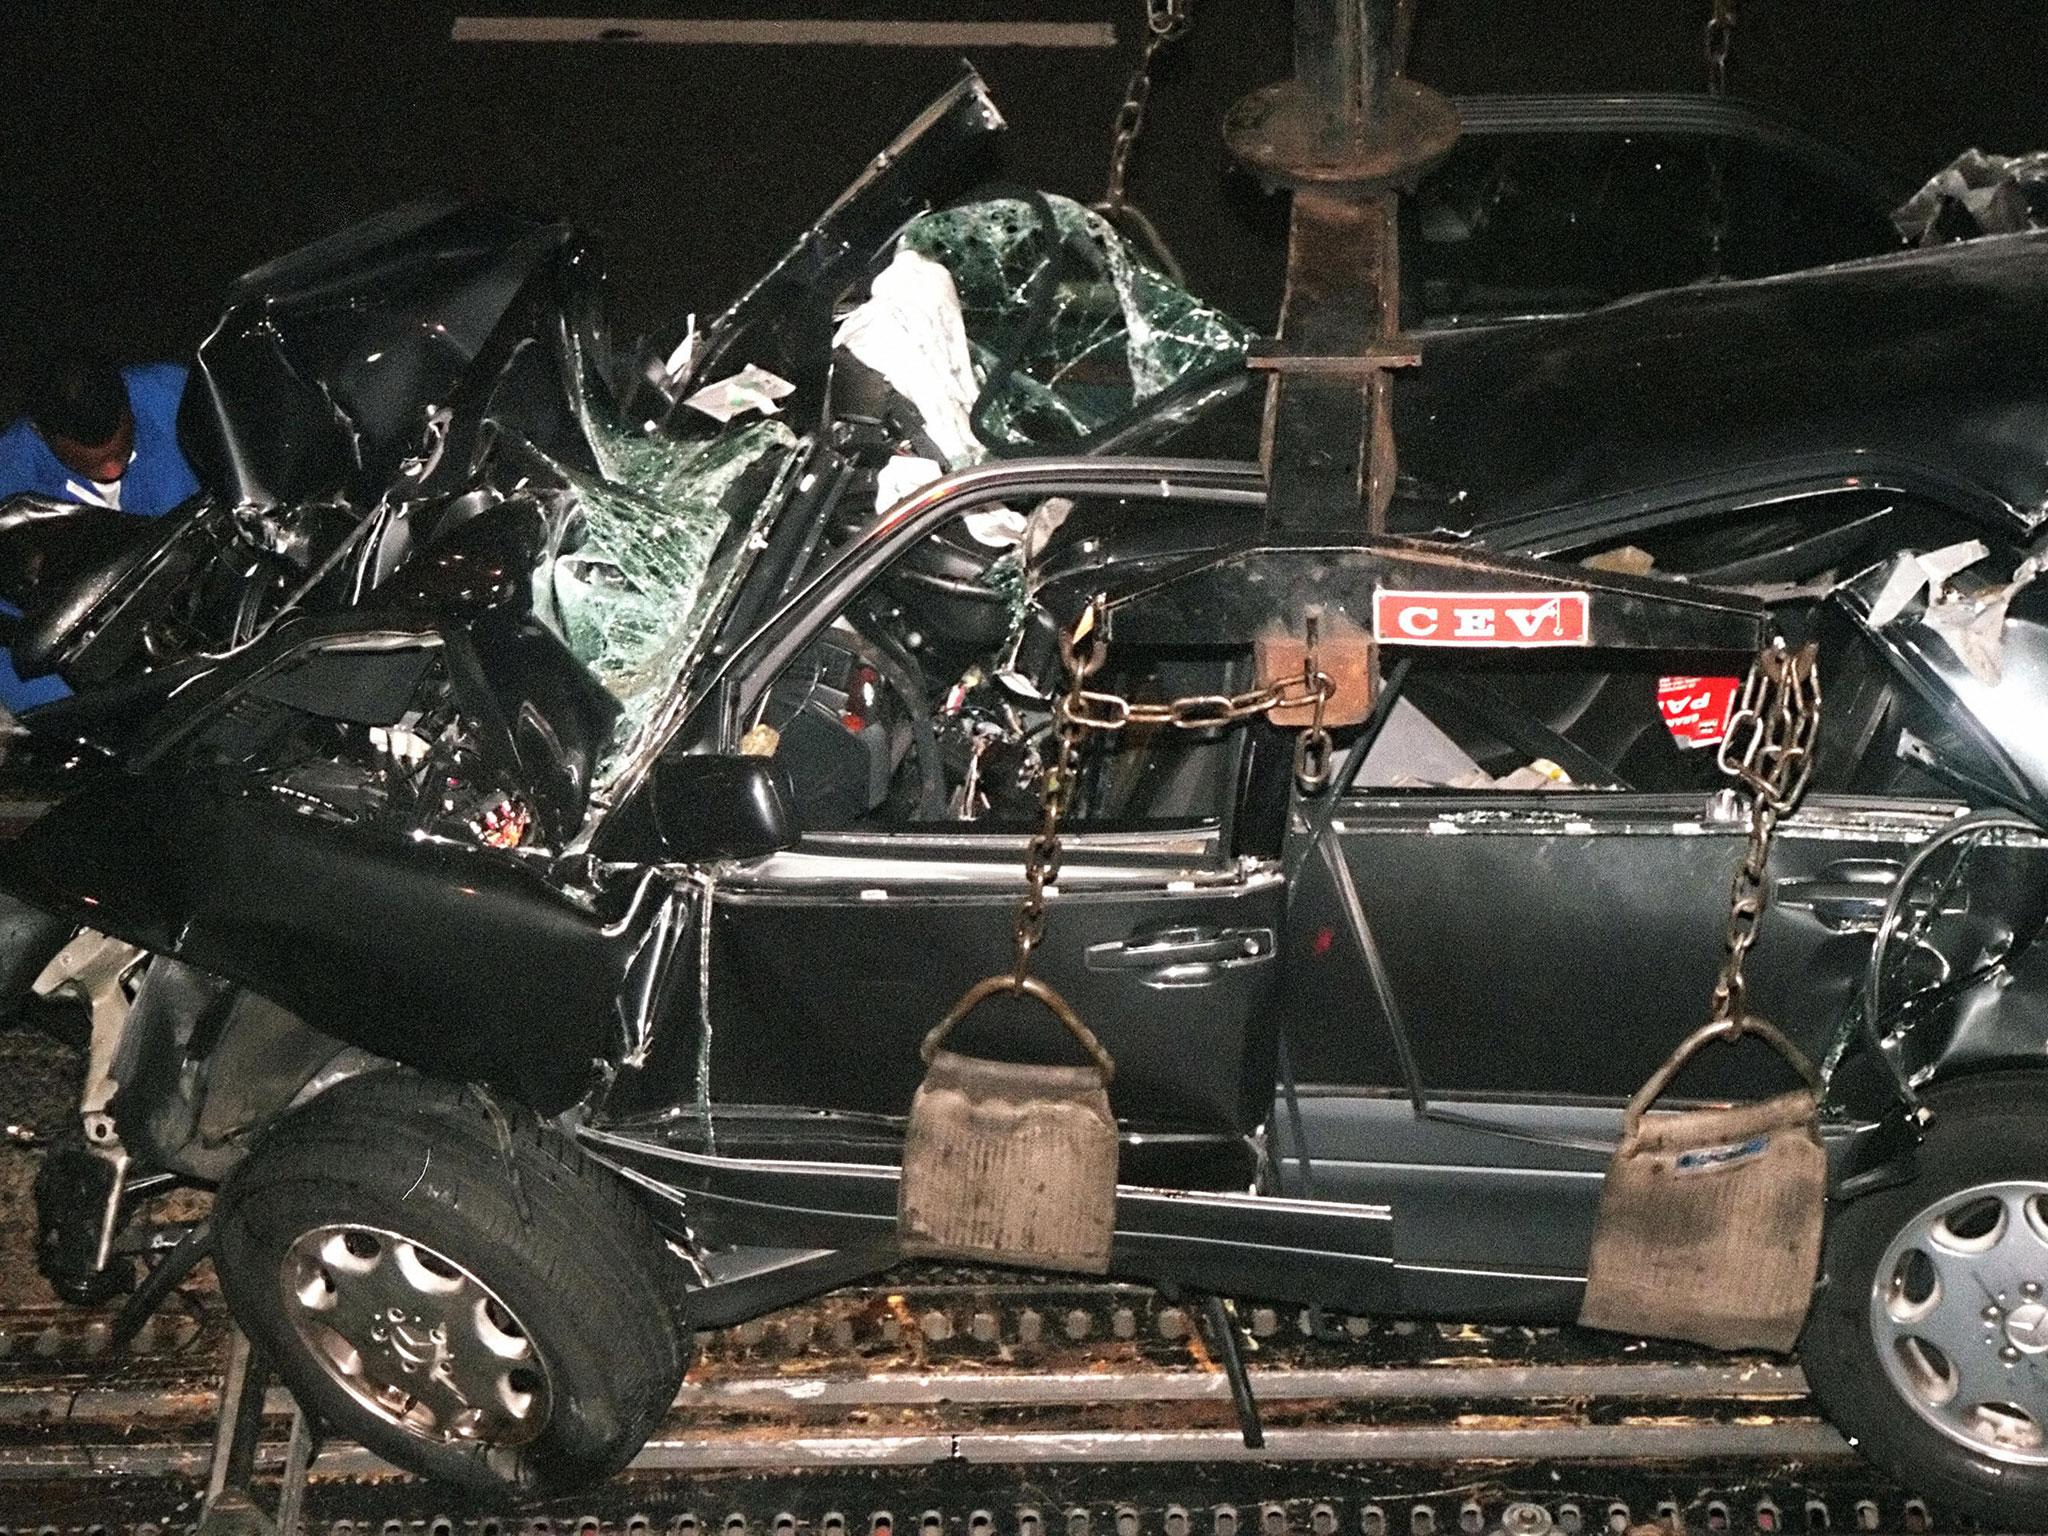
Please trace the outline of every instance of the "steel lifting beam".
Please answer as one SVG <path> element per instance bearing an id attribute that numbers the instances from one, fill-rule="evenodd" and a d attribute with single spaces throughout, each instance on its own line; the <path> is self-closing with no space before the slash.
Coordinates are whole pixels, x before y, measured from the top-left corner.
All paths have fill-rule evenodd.
<path id="1" fill-rule="evenodd" d="M 1407 0 L 1295 0 L 1295 75 L 1241 98 L 1226 118 L 1225 135 L 1232 155 L 1268 185 L 1293 192 L 1287 281 L 1277 343 L 1254 350 L 1251 365 L 1271 372 L 1262 449 L 1270 487 L 1266 529 L 1267 542 L 1358 542 L 1383 532 L 1396 469 L 1388 370 L 1420 360 L 1399 338 L 1398 196 L 1447 153 L 1459 135 L 1456 114 L 1446 98 L 1401 76 L 1409 19 Z"/>

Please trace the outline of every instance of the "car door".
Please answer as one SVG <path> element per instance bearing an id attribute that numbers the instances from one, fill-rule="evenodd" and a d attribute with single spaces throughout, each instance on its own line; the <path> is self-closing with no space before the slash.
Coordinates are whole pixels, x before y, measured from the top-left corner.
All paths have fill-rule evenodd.
<path id="1" fill-rule="evenodd" d="M 1379 945 L 1418 1084 L 1431 1099 L 1567 1100 L 1619 1106 L 1701 1022 L 1725 952 L 1730 886 L 1750 830 L 1747 806 L 1715 768 L 1711 743 L 1687 745 L 1660 721 L 1660 699 L 1714 697 L 1722 710 L 1737 681 L 1597 664 L 1582 671 L 1419 666 L 1411 678 L 1414 730 L 1435 729 L 1477 766 L 1432 783 L 1404 767 L 1402 731 L 1388 731 L 1332 825 L 1332 840 Z M 1825 1057 L 1868 954 L 1867 920 L 1913 847 L 1962 809 L 1953 792 L 1912 795 L 1842 793 L 1819 785 L 1779 827 L 1771 853 L 1772 901 L 1750 959 L 1750 1003 L 1817 1060 Z M 1680 1081 L 1684 1097 L 1749 1096 L 1778 1077 L 1771 1055 L 1742 1046 L 1706 1054 Z"/>
<path id="2" fill-rule="evenodd" d="M 709 892 L 702 1093 L 724 1152 L 743 1145 L 829 1144 L 833 1156 L 893 1160 L 923 1066 L 919 1043 L 972 983 L 1015 968 L 1014 921 L 1051 744 L 1048 692 L 1058 665 L 1041 648 L 1037 671 L 1019 654 L 1046 635 L 975 575 L 998 555 L 955 525 L 925 538 L 808 626 L 810 637 L 764 689 L 745 726 L 772 735 L 805 829 L 798 847 L 720 874 Z M 1134 1138 L 1124 1160 L 1124 1182 L 1243 1188 L 1254 1174 L 1247 1133 L 1264 1120 L 1271 1098 L 1284 883 L 1277 864 L 1236 858 L 1231 820 L 1247 746 L 1245 730 L 1150 727 L 1086 738 L 1034 971 L 1070 1001 L 1117 1061 L 1111 1105 Z M 1004 998 L 977 1010 L 951 1039 L 955 1048 L 1008 1060 L 1080 1061 L 1057 1020 L 1030 1001 Z M 1114 660 L 1099 686 L 1150 698 L 1230 691 L 1248 662 L 1146 656 L 1134 650 Z M 1083 506 L 1061 536 L 1074 542 L 1111 537 Z"/>
<path id="3" fill-rule="evenodd" d="M 738 1106 L 779 1106 L 831 1113 L 844 1139 L 863 1121 L 885 1151 L 923 1073 L 919 1043 L 970 984 L 1014 966 L 1011 930 L 1023 882 L 1024 837 L 999 833 L 923 834 L 909 829 L 876 837 L 821 834 L 720 884 L 712 903 L 709 1093 L 714 1105 L 774 1136 L 780 1119 Z M 1112 1106 L 1129 1128 L 1177 1136 L 1193 1162 L 1163 1162 L 1149 1175 L 1127 1161 L 1126 1182 L 1203 1182 L 1206 1168 L 1226 1186 L 1248 1182 L 1237 1138 L 1264 1117 L 1271 1084 L 1271 1034 L 1282 885 L 1275 873 L 1243 870 L 1221 857 L 1213 830 L 1186 835 L 1133 833 L 1071 838 L 1035 972 L 1069 1000 L 1117 1061 Z M 1004 999 L 980 1009 L 949 1042 L 957 1049 L 1012 1061 L 1079 1061 L 1056 1020 L 1034 1005 Z"/>
<path id="4" fill-rule="evenodd" d="M 1290 936 L 1304 981 L 1292 991 L 1287 1030 L 1302 1083 L 1295 1106 L 1282 1105 L 1275 1161 L 1322 1198 L 1390 1200 L 1404 1304 L 1424 1313 L 1574 1316 L 1605 1169 L 1624 1103 L 1685 1037 L 1704 1023 L 1724 951 L 1731 883 L 1749 831 L 1740 800 L 1719 784 L 1708 747 L 1683 748 L 1658 715 L 1660 673 L 1626 667 L 1423 667 L 1410 672 L 1413 704 L 1394 718 L 1303 867 Z M 1750 1009 L 1778 1024 L 1815 1061 L 1827 1060 L 1847 1022 L 1886 887 L 1913 849 L 1960 808 L 1950 796 L 1853 795 L 1817 791 L 1780 825 L 1770 861 L 1774 893 L 1748 966 Z M 1760 1042 L 1747 1040 L 1704 1053 L 1680 1075 L 1667 1103 L 1758 1097 L 1796 1085 L 1790 1070 Z"/>

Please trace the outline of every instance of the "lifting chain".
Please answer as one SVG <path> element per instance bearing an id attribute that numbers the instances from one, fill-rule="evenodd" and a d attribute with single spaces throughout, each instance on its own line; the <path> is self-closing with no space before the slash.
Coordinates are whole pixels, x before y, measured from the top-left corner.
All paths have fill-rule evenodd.
<path id="1" fill-rule="evenodd" d="M 1729 232 L 1726 151 L 1721 139 L 1713 136 L 1707 143 L 1707 277 L 1718 282 L 1724 274 L 1725 249 Z M 1736 19 L 1736 0 L 1712 0 L 1710 17 L 1705 28 L 1704 44 L 1709 95 L 1719 100 L 1728 94 L 1730 59 Z"/>
<path id="2" fill-rule="evenodd" d="M 1072 798 L 1081 743 L 1088 731 L 1114 732 L 1128 725 L 1167 725 L 1192 731 L 1229 724 L 1279 708 L 1311 706 L 1313 719 L 1295 740 L 1294 773 L 1303 793 L 1318 793 L 1330 780 L 1331 737 L 1324 721 L 1325 705 L 1335 690 L 1333 681 L 1318 669 L 1317 622 L 1311 616 L 1302 673 L 1263 687 L 1232 695 L 1193 695 L 1161 703 L 1137 703 L 1117 694 L 1086 689 L 1085 682 L 1108 658 L 1101 636 L 1102 600 L 1096 597 L 1059 641 L 1068 686 L 1055 707 L 1054 759 L 1040 778 L 1041 824 L 1025 845 L 1026 894 L 1020 901 L 1014 924 L 1015 953 L 1014 978 L 1019 985 L 1027 978 L 1032 956 L 1043 937 L 1046 910 L 1045 889 L 1057 882 L 1063 852 L 1059 824 Z"/>
<path id="3" fill-rule="evenodd" d="M 1070 695 L 1071 721 L 1083 730 L 1114 731 L 1129 725 L 1167 725 L 1180 729 L 1195 730 L 1230 724 L 1276 709 L 1314 706 L 1320 711 L 1330 692 L 1327 678 L 1306 668 L 1301 676 L 1285 678 L 1274 684 L 1235 694 L 1192 695 L 1155 703 L 1134 702 L 1118 694 L 1086 690 Z"/>
<path id="4" fill-rule="evenodd" d="M 1187 34 L 1192 24 L 1192 0 L 1146 0 L 1146 34 L 1139 60 L 1129 80 L 1125 97 L 1113 121 L 1111 150 L 1104 196 L 1094 207 L 1114 224 L 1137 237 L 1167 276 L 1185 285 L 1184 273 L 1159 232 L 1146 215 L 1127 199 L 1127 179 L 1131 159 L 1144 128 L 1152 84 L 1152 72 L 1158 53 Z"/>
<path id="5" fill-rule="evenodd" d="M 1731 714 L 1719 754 L 1719 767 L 1751 792 L 1750 828 L 1744 856 L 1731 884 L 1726 957 L 1712 998 L 1711 1023 L 1738 1034 L 1745 1023 L 1744 962 L 1766 905 L 1768 856 L 1778 822 L 1797 802 L 1811 774 L 1821 705 L 1816 646 L 1809 644 L 1794 650 L 1777 638 L 1758 657 Z"/>
<path id="6" fill-rule="evenodd" d="M 1317 618 L 1311 614 L 1306 623 L 1307 642 L 1301 673 L 1241 693 L 1191 695 L 1168 701 L 1137 703 L 1121 695 L 1082 688 L 1078 676 L 1060 707 L 1062 727 L 1071 725 L 1081 730 L 1116 731 L 1130 725 L 1164 725 L 1187 731 L 1223 726 L 1279 709 L 1312 708 L 1312 719 L 1295 744 L 1295 774 L 1305 794 L 1318 792 L 1328 781 L 1331 738 L 1323 718 L 1336 684 L 1319 667 Z M 1072 676 L 1078 659 L 1068 639 L 1062 639 L 1063 655 Z M 1084 615 L 1076 634 L 1092 623 L 1089 615 Z"/>
<path id="7" fill-rule="evenodd" d="M 1054 731 L 1055 759 L 1039 777 L 1041 816 L 1039 828 L 1027 841 L 1025 867 L 1027 890 L 1020 902 L 1014 922 L 1015 955 L 1014 980 L 1021 987 L 1028 975 L 1032 955 L 1044 935 L 1046 885 L 1058 882 L 1062 853 L 1059 823 L 1070 800 L 1085 726 L 1079 712 L 1085 679 L 1100 668 L 1107 656 L 1099 637 L 1100 600 L 1089 603 L 1072 628 L 1061 632 L 1060 653 L 1067 672 L 1067 690 L 1055 707 Z"/>
<path id="8" fill-rule="evenodd" d="M 1705 29 L 1704 40 L 1709 94 L 1717 98 L 1727 96 L 1731 52 L 1736 20 L 1736 0 L 1712 0 L 1711 13 Z"/>

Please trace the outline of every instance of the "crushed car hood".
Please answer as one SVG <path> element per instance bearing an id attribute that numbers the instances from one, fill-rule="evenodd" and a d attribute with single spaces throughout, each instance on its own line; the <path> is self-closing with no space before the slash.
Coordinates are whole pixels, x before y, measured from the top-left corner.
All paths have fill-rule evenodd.
<path id="1" fill-rule="evenodd" d="M 526 435 L 580 461 L 567 402 L 582 397 L 585 360 L 600 352 L 598 263 L 582 235 L 570 226 L 503 206 L 414 204 L 392 210 L 249 272 L 235 283 L 221 318 L 198 350 L 196 390 L 189 391 L 179 429 L 210 487 L 233 504 L 262 507 L 333 499 L 367 507 L 386 494 L 413 495 L 458 478 L 478 424 L 488 414 L 512 414 Z"/>

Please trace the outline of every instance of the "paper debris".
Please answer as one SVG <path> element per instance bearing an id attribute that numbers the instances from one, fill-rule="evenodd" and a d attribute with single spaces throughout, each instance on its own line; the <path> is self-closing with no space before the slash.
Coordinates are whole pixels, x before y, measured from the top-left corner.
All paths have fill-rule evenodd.
<path id="1" fill-rule="evenodd" d="M 883 512 L 943 474 L 943 467 L 929 458 L 910 454 L 896 454 L 887 460 L 878 472 L 875 505 L 877 513 Z"/>
<path id="2" fill-rule="evenodd" d="M 748 364 L 737 373 L 706 386 L 688 397 L 683 404 L 725 424 L 749 410 L 759 410 L 765 415 L 775 415 L 780 409 L 777 402 L 795 392 L 795 384 L 753 364 Z"/>
<path id="3" fill-rule="evenodd" d="M 1988 685 L 1997 685 L 2002 675 L 2003 630 L 2011 599 L 2034 580 L 2041 567 L 2035 556 L 2020 560 L 2007 583 L 1964 594 L 1948 584 L 1955 575 L 1989 555 L 1984 543 L 1972 539 L 1921 555 L 1906 551 L 1900 555 L 1871 605 L 1870 620 L 1875 627 L 1895 622 L 1924 587 L 1928 601 L 1919 621 L 1942 638 L 1974 677 Z"/>
<path id="4" fill-rule="evenodd" d="M 1988 547 L 1979 540 L 1968 540 L 1923 554 L 1902 551 L 1871 606 L 1870 624 L 1881 627 L 1894 621 L 1915 596 L 1926 590 L 1931 605 L 1938 600 L 1945 583 L 1957 573 L 1989 555 Z"/>
<path id="5" fill-rule="evenodd" d="M 1655 567 L 1654 555 L 1636 545 L 1623 545 L 1587 556 L 1578 563 L 1584 568 L 1640 576 L 1648 576 Z"/>
<path id="6" fill-rule="evenodd" d="M 963 522 L 970 536 L 983 545 L 999 549 L 1015 548 L 1023 539 L 1028 525 L 1025 515 L 1001 505 L 965 514 Z"/>
<path id="7" fill-rule="evenodd" d="M 1945 592 L 1929 605 L 1923 622 L 1946 641 L 1973 676 L 1987 685 L 1996 686 L 2002 677 L 2003 632 L 2007 611 L 2012 598 L 2035 578 L 2040 566 L 2030 557 L 2020 562 L 2008 583 L 1971 596 Z"/>

